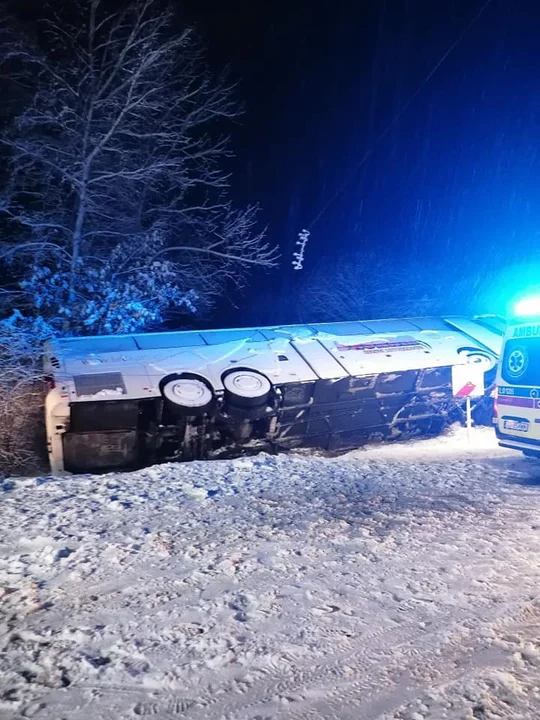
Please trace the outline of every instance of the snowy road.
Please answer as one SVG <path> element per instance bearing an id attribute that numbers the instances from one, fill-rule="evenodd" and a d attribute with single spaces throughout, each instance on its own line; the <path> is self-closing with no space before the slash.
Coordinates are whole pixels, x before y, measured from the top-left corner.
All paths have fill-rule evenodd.
<path id="1" fill-rule="evenodd" d="M 491 430 L 477 430 L 470 450 L 462 431 L 447 439 L 360 451 L 335 460 L 295 455 L 157 467 L 131 474 L 6 482 L 2 495 L 0 554 L 0 719 L 43 718 L 58 720 L 118 720 L 126 718 L 231 720 L 302 719 L 530 719 L 540 716 L 540 465 L 496 448 Z"/>

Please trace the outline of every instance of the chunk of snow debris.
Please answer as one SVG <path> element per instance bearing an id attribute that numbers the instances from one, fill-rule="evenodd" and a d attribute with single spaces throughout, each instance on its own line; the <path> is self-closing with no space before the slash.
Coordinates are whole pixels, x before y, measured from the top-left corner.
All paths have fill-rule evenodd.
<path id="1" fill-rule="evenodd" d="M 57 560 L 61 560 L 67 558 L 73 553 L 76 552 L 68 547 L 66 547 L 61 549 L 56 553 L 56 558 Z"/>
<path id="2" fill-rule="evenodd" d="M 79 400 L 90 400 L 103 397 L 117 397 L 126 393 L 123 388 L 117 387 L 119 388 L 111 389 L 104 388 L 95 393 L 90 395 L 86 394 L 77 396 Z"/>

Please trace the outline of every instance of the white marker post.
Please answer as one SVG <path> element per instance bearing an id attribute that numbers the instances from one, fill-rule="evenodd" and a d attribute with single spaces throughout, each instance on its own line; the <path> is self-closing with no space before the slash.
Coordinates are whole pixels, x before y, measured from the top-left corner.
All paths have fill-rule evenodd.
<path id="1" fill-rule="evenodd" d="M 452 388 L 454 397 L 459 398 L 465 398 L 466 408 L 466 422 L 468 443 L 471 444 L 472 415 L 471 408 L 471 398 L 476 397 L 481 397 L 485 394 L 484 379 L 484 363 L 477 364 L 472 362 L 461 365 L 456 365 L 452 367 Z"/>
<path id="2" fill-rule="evenodd" d="M 471 399 L 469 395 L 466 398 L 466 418 L 467 434 L 467 438 L 469 445 L 471 442 L 472 417 L 471 408 Z"/>

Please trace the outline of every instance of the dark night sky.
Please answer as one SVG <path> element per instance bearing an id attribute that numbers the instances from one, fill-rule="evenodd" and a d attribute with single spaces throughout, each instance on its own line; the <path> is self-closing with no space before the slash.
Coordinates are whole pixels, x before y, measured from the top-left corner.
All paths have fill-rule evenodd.
<path id="1" fill-rule="evenodd" d="M 289 269 L 297 232 L 311 221 L 355 167 L 383 128 L 407 100 L 483 4 L 483 0 L 460 0 L 442 4 L 429 0 L 389 0 L 313 2 L 306 0 L 277 0 L 270 2 L 191 0 L 186 4 L 209 48 L 210 59 L 215 68 L 230 62 L 234 77 L 240 80 L 238 94 L 247 109 L 241 125 L 234 129 L 234 193 L 239 202 L 258 202 L 264 207 L 260 218 L 270 226 L 269 237 L 282 246 L 284 269 L 256 286 L 283 295 L 290 294 L 301 275 Z M 494 1 L 358 172 L 313 229 L 305 270 L 336 254 L 372 248 L 393 258 L 406 254 L 443 266 L 451 258 L 459 262 L 467 249 L 466 263 L 481 264 L 486 255 L 526 257 L 539 247 L 540 217 L 538 212 L 540 80 L 539 5 L 533 2 Z M 242 322 L 237 314 L 230 321 Z"/>
<path id="2" fill-rule="evenodd" d="M 540 4 L 531 0 L 494 0 L 380 143 L 374 141 L 480 9 L 486 0 L 336 0 L 314 2 L 310 0 L 176 0 L 181 18 L 195 23 L 206 44 L 211 65 L 218 71 L 229 63 L 246 114 L 231 130 L 236 158 L 231 162 L 233 198 L 238 204 L 261 203 L 261 223 L 269 225 L 268 238 L 281 247 L 282 263 L 278 272 L 256 276 L 244 299 L 232 296 L 240 311 L 224 300 L 210 324 L 221 325 L 287 321 L 287 309 L 309 271 L 339 255 L 372 251 L 388 258 L 389 266 L 410 258 L 449 278 L 468 273 L 489 274 L 493 265 L 505 266 L 506 277 L 516 277 L 512 263 L 540 266 Z M 306 254 L 305 270 L 296 274 L 290 267 L 298 231 L 309 225 L 348 177 L 347 185 L 314 226 Z M 365 152 L 374 146 L 370 159 L 355 172 Z M 266 309 L 262 315 L 248 311 L 254 307 Z"/>

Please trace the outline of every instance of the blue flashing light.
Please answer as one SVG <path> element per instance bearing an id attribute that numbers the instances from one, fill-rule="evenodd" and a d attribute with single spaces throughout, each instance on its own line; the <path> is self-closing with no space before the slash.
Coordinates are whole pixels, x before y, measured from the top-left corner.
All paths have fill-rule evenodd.
<path id="1" fill-rule="evenodd" d="M 514 307 L 514 314 L 521 317 L 534 316 L 540 316 L 540 294 L 526 297 L 517 302 Z"/>

